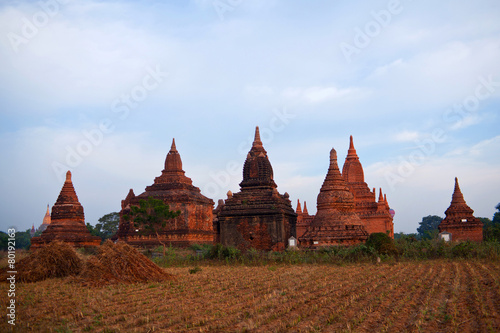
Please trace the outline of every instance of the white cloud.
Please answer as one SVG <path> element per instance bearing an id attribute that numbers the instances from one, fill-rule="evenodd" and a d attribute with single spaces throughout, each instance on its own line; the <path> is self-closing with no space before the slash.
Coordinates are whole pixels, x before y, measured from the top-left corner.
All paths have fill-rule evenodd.
<path id="1" fill-rule="evenodd" d="M 321 103 L 329 100 L 340 99 L 353 94 L 357 93 L 357 90 L 352 88 L 339 88 L 332 86 L 321 87 L 319 86 L 305 88 L 291 87 L 283 89 L 282 96 L 289 100 L 302 101 L 306 101 L 312 104 Z"/>
<path id="2" fill-rule="evenodd" d="M 404 142 L 413 141 L 417 140 L 420 136 L 418 132 L 416 131 L 411 131 L 405 130 L 394 135 L 394 139 L 399 142 Z"/>

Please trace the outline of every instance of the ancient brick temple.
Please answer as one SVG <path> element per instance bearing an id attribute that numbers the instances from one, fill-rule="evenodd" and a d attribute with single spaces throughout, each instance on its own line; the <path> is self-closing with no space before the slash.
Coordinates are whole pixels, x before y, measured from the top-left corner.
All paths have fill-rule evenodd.
<path id="1" fill-rule="evenodd" d="M 243 179 L 240 185 L 240 192 L 233 194 L 228 191 L 228 197 L 220 207 L 214 223 L 214 228 L 220 232 L 220 242 L 224 245 L 237 247 L 241 249 L 253 248 L 263 250 L 283 250 L 287 244 L 288 238 L 296 235 L 296 215 L 291 205 L 288 194 L 281 195 L 277 190 L 277 186 L 273 179 L 273 170 L 260 138 L 258 126 L 255 132 L 255 139 L 245 161 L 243 169 Z"/>
<path id="2" fill-rule="evenodd" d="M 101 237 L 92 236 L 86 227 L 84 220 L 84 210 L 77 197 L 71 178 L 71 173 L 69 170 L 66 175 L 66 179 L 61 191 L 54 206 L 52 207 L 51 222 L 42 233 L 41 236 L 31 238 L 31 249 L 37 249 L 55 240 L 64 242 L 76 247 L 88 247 L 99 246 L 101 242 Z"/>
<path id="3" fill-rule="evenodd" d="M 381 232 L 389 234 L 390 237 L 394 238 L 394 228 L 393 219 L 389 211 L 390 209 L 385 195 L 382 194 L 382 190 L 380 189 L 378 201 L 376 199 L 376 193 L 375 188 L 371 191 L 364 179 L 364 171 L 353 144 L 353 137 L 350 135 L 350 144 L 342 171 L 342 175 L 349 189 L 354 197 L 355 207 L 355 211 L 364 223 L 366 229 L 369 234 Z"/>
<path id="4" fill-rule="evenodd" d="M 132 245 L 143 246 L 155 246 L 163 243 L 170 245 L 184 247 L 194 243 L 203 244 L 212 244 L 214 240 L 213 226 L 212 222 L 213 218 L 212 214 L 214 202 L 210 199 L 202 195 L 200 189 L 192 185 L 192 180 L 186 176 L 182 166 L 182 162 L 173 140 L 171 148 L 166 157 L 164 170 L 160 176 L 155 178 L 154 183 L 146 188 L 144 193 L 135 196 L 132 188 L 121 205 L 119 229 L 117 233 L 113 238 L 123 240 Z M 145 234 L 136 231 L 132 221 L 126 221 L 124 215 L 129 213 L 131 204 L 138 206 L 141 199 L 145 200 L 149 197 L 160 199 L 168 205 L 171 211 L 181 210 L 181 214 L 176 218 L 168 220 L 165 228 L 160 234 L 160 239 L 154 234 Z"/>
<path id="5" fill-rule="evenodd" d="M 298 238 L 300 245 L 313 248 L 322 246 L 341 245 L 354 245 L 365 241 L 368 237 L 368 233 L 365 228 L 364 223 L 356 213 L 354 197 L 341 174 L 337 162 L 337 155 L 335 149 L 332 149 L 330 153 L 330 163 L 327 175 L 321 188 L 317 198 L 317 212 L 304 234 Z"/>
<path id="6" fill-rule="evenodd" d="M 447 232 L 451 234 L 451 241 L 463 241 L 468 240 L 480 242 L 483 240 L 483 225 L 480 220 L 473 216 L 473 211 L 466 203 L 459 186 L 458 179 L 455 177 L 455 185 L 451 203 L 449 207 L 445 212 L 446 217 L 441 222 L 438 227 L 440 233 Z"/>

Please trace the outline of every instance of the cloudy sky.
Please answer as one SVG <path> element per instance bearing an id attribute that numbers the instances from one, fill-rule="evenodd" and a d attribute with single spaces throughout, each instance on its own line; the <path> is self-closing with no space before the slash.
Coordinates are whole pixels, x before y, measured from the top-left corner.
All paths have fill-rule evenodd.
<path id="1" fill-rule="evenodd" d="M 500 1 L 322 1 L 258 0 L 124 1 L 68 0 L 4 1 L 0 3 L 0 187 L 1 231 L 12 225 L 22 230 L 41 224 L 47 204 L 53 205 L 62 186 L 65 170 L 72 170 L 75 189 L 85 210 L 86 221 L 95 224 L 100 216 L 120 209 L 120 203 L 132 187 L 137 195 L 159 175 L 174 136 L 187 176 L 213 201 L 226 197 L 227 190 L 238 191 L 243 163 L 258 124 L 273 168 L 280 193 L 288 192 L 295 208 L 297 199 L 307 202 L 310 213 L 316 212 L 316 198 L 328 168 L 330 148 L 336 148 L 341 168 L 349 146 L 349 138 L 352 134 L 370 188 L 382 188 L 395 212 L 395 232 L 415 232 L 422 217 L 433 214 L 443 216 L 452 196 L 454 177 L 458 177 L 466 200 L 477 216 L 491 218 L 500 199 Z"/>

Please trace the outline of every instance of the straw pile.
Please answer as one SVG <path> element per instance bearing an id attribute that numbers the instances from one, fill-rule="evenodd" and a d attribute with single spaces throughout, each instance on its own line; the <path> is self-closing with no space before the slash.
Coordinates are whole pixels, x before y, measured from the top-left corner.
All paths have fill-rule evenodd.
<path id="1" fill-rule="evenodd" d="M 64 277 L 79 274 L 83 267 L 83 262 L 78 255 L 72 246 L 61 242 L 55 241 L 35 251 L 15 264 L 16 277 L 16 281 L 25 282 L 34 282 L 56 277 Z M 0 272 L 1 281 L 6 281 L 6 278 L 8 267 Z"/>
<path id="2" fill-rule="evenodd" d="M 173 276 L 167 273 L 134 248 L 123 242 L 114 243 L 110 239 L 98 248 L 98 254 L 89 258 L 80 274 L 75 280 L 85 285 L 99 286 L 108 284 L 121 283 L 160 282 L 173 279 Z"/>

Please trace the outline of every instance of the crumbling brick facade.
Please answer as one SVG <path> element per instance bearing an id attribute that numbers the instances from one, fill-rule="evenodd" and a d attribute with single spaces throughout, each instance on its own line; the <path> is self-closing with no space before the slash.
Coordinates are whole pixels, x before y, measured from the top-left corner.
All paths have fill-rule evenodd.
<path id="1" fill-rule="evenodd" d="M 234 194 L 228 191 L 228 196 L 223 205 L 219 205 L 217 215 L 214 219 L 214 229 L 219 232 L 220 242 L 224 245 L 237 247 L 241 249 L 253 248 L 261 250 L 283 250 L 287 245 L 288 238 L 296 235 L 296 215 L 292 207 L 287 193 L 280 195 L 273 179 L 273 170 L 261 141 L 258 127 L 257 126 L 253 145 L 244 163 L 243 174 L 243 180 L 240 184 L 241 191 Z"/>
<path id="2" fill-rule="evenodd" d="M 66 175 L 66 179 L 64 184 L 55 204 L 52 208 L 52 213 L 49 220 L 44 219 L 44 223 L 49 222 L 40 236 L 31 238 L 31 249 L 36 249 L 44 246 L 53 241 L 61 241 L 69 244 L 77 248 L 82 247 L 90 247 L 99 246 L 101 242 L 101 237 L 92 236 L 86 227 L 84 219 L 84 210 L 77 197 L 71 178 L 71 173 L 69 170 Z"/>
<path id="3" fill-rule="evenodd" d="M 393 219 L 390 213 L 390 208 L 386 197 L 380 188 L 378 200 L 377 201 L 375 188 L 371 191 L 364 179 L 364 173 L 363 168 L 353 144 L 353 138 L 351 135 L 350 140 L 350 144 L 341 174 L 345 184 L 353 197 L 354 205 L 354 211 L 361 220 L 364 227 L 368 234 L 381 232 L 386 233 L 393 238 L 394 236 L 394 228 Z M 297 234 L 299 238 L 312 222 L 315 216 L 313 215 L 305 214 L 306 208 L 303 213 L 300 208 L 300 203 L 297 204 Z"/>
<path id="4" fill-rule="evenodd" d="M 155 178 L 154 183 L 150 186 L 146 187 L 145 192 L 137 196 L 130 190 L 126 198 L 122 202 L 122 208 L 120 212 L 120 219 L 119 230 L 113 238 L 123 240 L 132 245 L 150 247 L 162 244 L 185 247 L 195 243 L 200 244 L 212 244 L 214 240 L 213 223 L 212 225 L 214 201 L 202 195 L 200 189 L 192 185 L 192 180 L 185 176 L 180 155 L 177 151 L 174 140 L 165 161 L 165 167 L 160 176 Z M 165 228 L 160 232 L 159 237 L 155 234 L 148 234 L 136 229 L 132 222 L 123 217 L 129 214 L 131 205 L 138 206 L 141 199 L 146 200 L 150 197 L 161 200 L 168 205 L 171 211 L 181 210 L 181 214 L 175 218 L 167 220 Z"/>
<path id="5" fill-rule="evenodd" d="M 340 245 L 354 245 L 365 241 L 368 237 L 368 233 L 365 228 L 364 223 L 356 213 L 355 208 L 354 198 L 342 176 L 338 167 L 336 150 L 332 149 L 330 153 L 330 165 L 326 176 L 317 198 L 317 212 L 304 234 L 298 238 L 300 245 L 305 247 L 314 248 L 325 246 Z"/>

